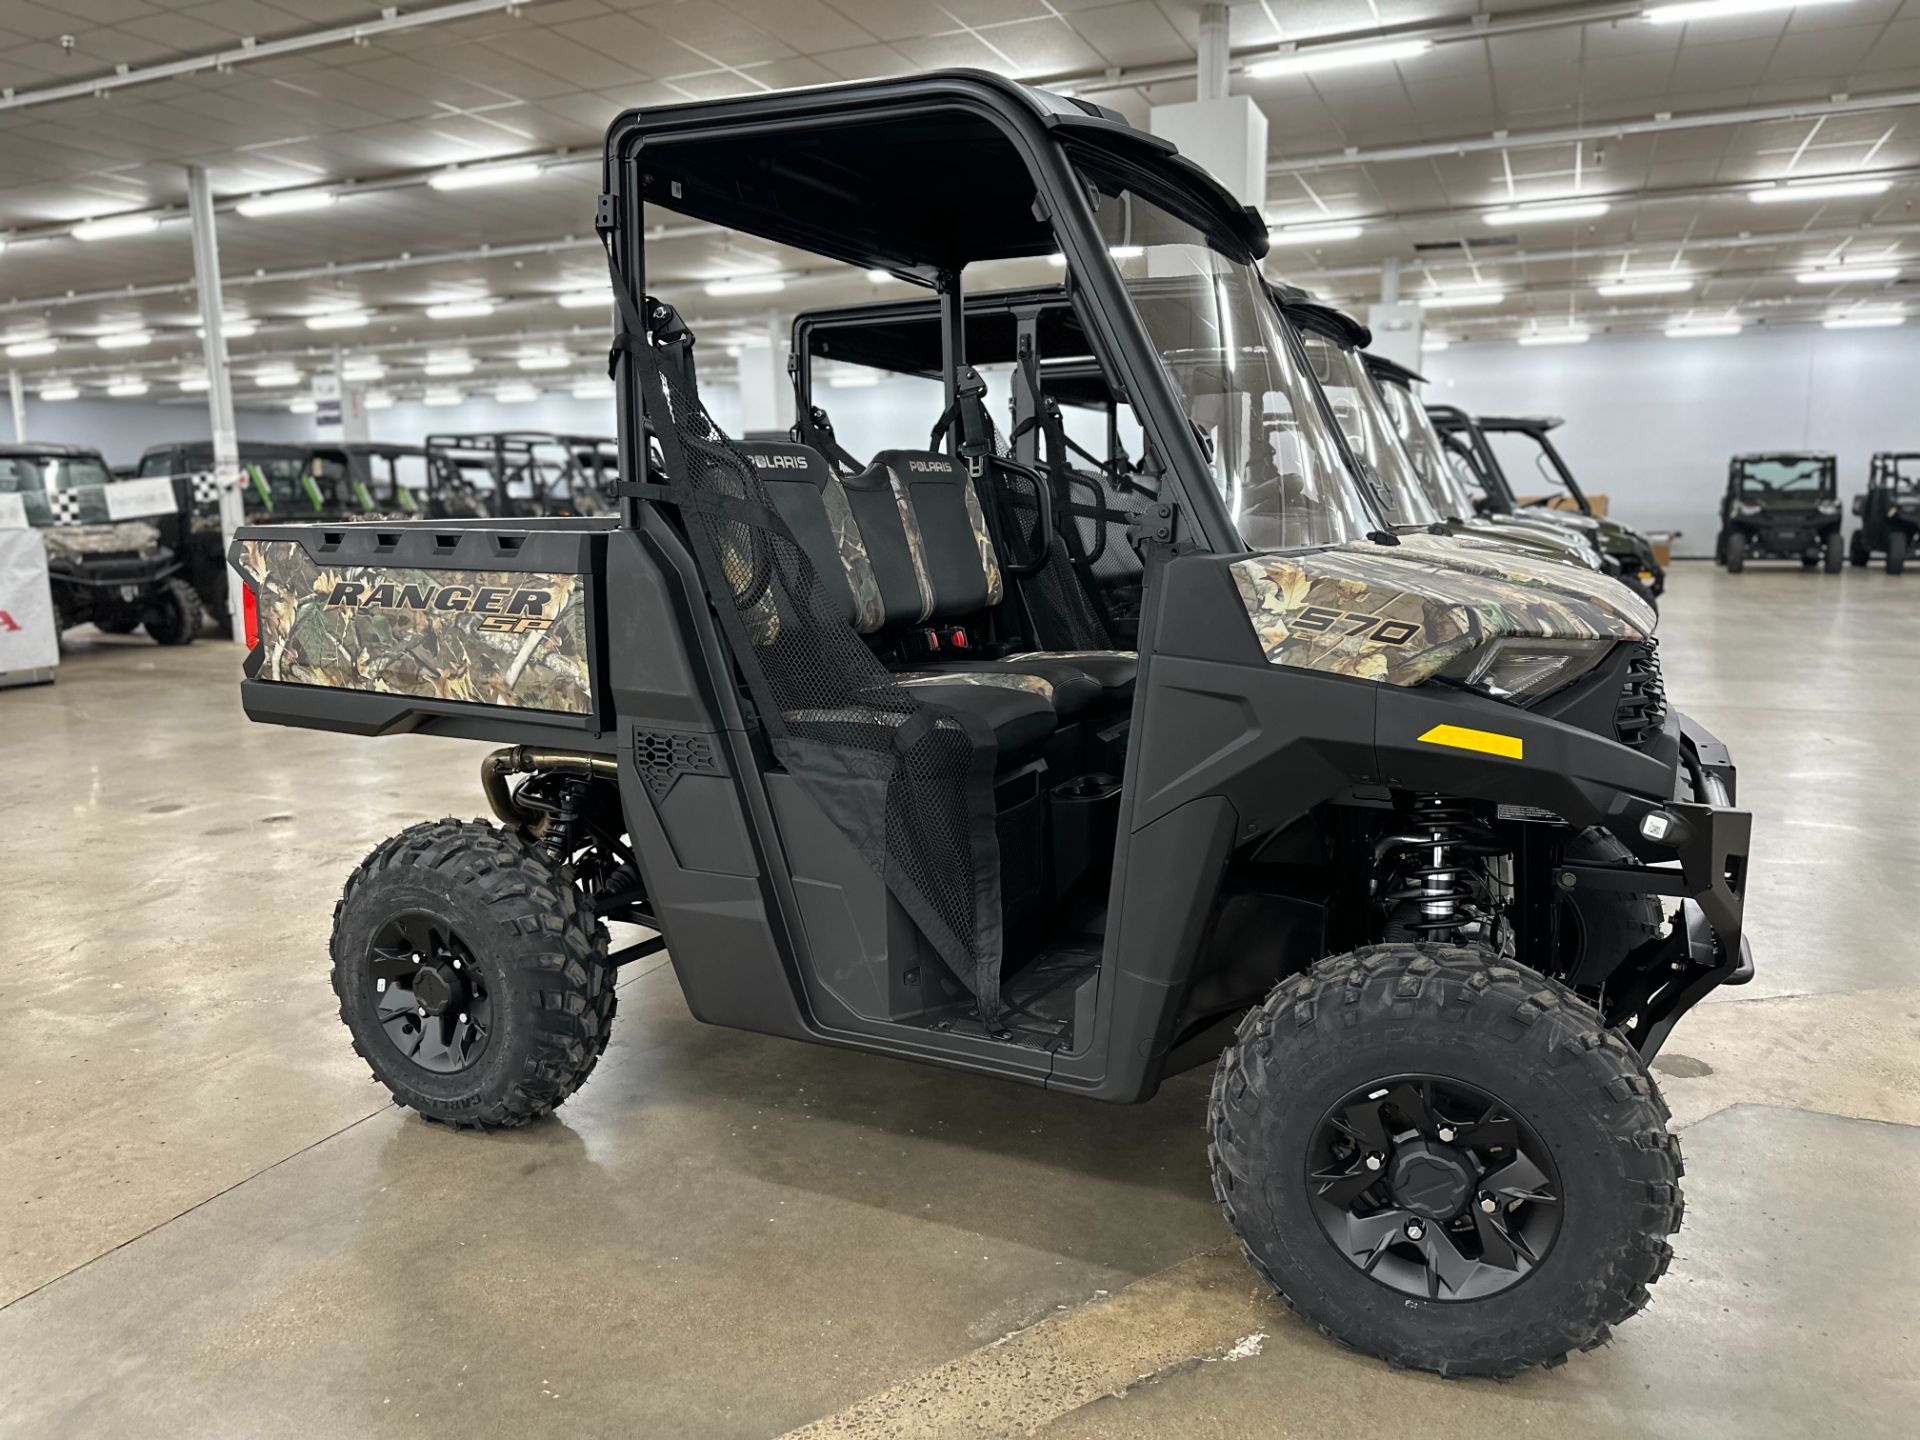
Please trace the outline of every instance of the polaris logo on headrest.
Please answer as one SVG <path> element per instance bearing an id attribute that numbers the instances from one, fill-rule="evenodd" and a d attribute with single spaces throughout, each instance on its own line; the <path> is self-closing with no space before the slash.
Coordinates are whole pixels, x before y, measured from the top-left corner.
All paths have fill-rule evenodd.
<path id="1" fill-rule="evenodd" d="M 950 462 L 915 459 L 911 459 L 907 461 L 909 470 L 921 472 L 944 474 L 951 474 L 953 467 Z"/>
<path id="2" fill-rule="evenodd" d="M 769 455 L 756 452 L 751 454 L 752 463 L 758 468 L 801 470 L 808 469 L 808 462 L 805 456 L 786 454 L 775 454 Z"/>

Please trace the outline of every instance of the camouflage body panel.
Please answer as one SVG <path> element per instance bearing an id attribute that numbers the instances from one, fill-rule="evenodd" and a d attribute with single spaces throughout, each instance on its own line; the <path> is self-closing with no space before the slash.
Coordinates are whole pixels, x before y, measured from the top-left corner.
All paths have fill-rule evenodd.
<path id="1" fill-rule="evenodd" d="M 921 608 L 913 623 L 923 623 L 933 614 L 934 594 L 926 559 L 924 540 L 904 480 L 890 467 L 885 468 L 897 507 L 921 598 Z"/>
<path id="2" fill-rule="evenodd" d="M 1309 553 L 1253 556 L 1229 566 L 1265 657 L 1270 663 L 1408 687 L 1430 680 L 1458 659 L 1497 637 L 1646 639 L 1651 627 L 1638 626 L 1615 606 L 1515 575 L 1477 574 L 1400 547 L 1353 544 Z M 1588 573 L 1568 570 L 1575 580 Z"/>
<path id="3" fill-rule="evenodd" d="M 1641 596 L 1615 578 L 1591 569 L 1574 567 L 1545 555 L 1516 550 L 1497 542 L 1471 537 L 1440 537 L 1424 534 L 1400 536 L 1400 548 L 1421 559 L 1459 572 L 1533 586 L 1586 602 L 1616 616 L 1647 636 L 1652 634 L 1658 622 L 1657 612 Z"/>
<path id="4" fill-rule="evenodd" d="M 903 673 L 892 677 L 893 682 L 903 687 L 917 687 L 967 685 L 985 688 L 997 688 L 1031 694 L 1051 701 L 1055 688 L 1051 682 L 1037 675 L 990 672 L 967 672 L 936 671 Z"/>
<path id="5" fill-rule="evenodd" d="M 580 714 L 592 712 L 583 577 L 569 574 L 321 566 L 296 541 L 241 540 L 235 565 L 257 597 L 262 680 Z"/>
<path id="6" fill-rule="evenodd" d="M 822 501 L 843 571 L 854 601 L 856 629 L 863 634 L 871 634 L 882 628 L 885 620 L 884 604 L 863 536 L 852 513 L 845 489 L 838 477 L 829 475 L 821 487 Z"/>
<path id="7" fill-rule="evenodd" d="M 151 522 L 138 520 L 113 523 L 52 524 L 41 529 L 49 557 L 79 562 L 95 556 L 132 553 L 143 554 L 157 550 L 161 544 L 160 532 Z"/>
<path id="8" fill-rule="evenodd" d="M 1004 596 L 1004 582 L 983 509 L 972 482 L 968 481 L 962 487 L 970 526 L 975 539 L 987 585 L 987 603 L 991 607 L 1002 603 Z"/>

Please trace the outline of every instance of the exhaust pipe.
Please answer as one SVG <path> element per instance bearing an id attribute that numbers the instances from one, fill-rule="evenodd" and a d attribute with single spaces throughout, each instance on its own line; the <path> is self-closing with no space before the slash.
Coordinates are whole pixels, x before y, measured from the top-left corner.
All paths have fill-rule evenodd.
<path id="1" fill-rule="evenodd" d="M 481 762 L 481 784 L 490 809 L 503 824 L 538 831 L 548 819 L 543 812 L 528 810 L 519 806 L 508 784 L 508 776 L 551 770 L 569 771 L 609 779 L 617 779 L 618 765 L 614 757 L 577 752 L 547 750 L 515 745 L 489 753 Z"/>

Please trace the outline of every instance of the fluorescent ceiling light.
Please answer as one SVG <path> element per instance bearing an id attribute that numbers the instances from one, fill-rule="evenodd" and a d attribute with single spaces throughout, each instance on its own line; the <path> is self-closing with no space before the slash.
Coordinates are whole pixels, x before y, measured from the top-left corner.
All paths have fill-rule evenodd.
<path id="1" fill-rule="evenodd" d="M 1424 353 L 1435 353 L 1445 351 L 1453 343 L 1450 337 L 1438 335 L 1428 335 L 1422 338 L 1421 349 Z"/>
<path id="2" fill-rule="evenodd" d="M 342 378 L 351 381 L 381 380 L 386 374 L 386 368 L 380 361 L 371 359 L 345 361 L 342 367 Z"/>
<path id="3" fill-rule="evenodd" d="M 786 280 L 781 275 L 743 276 L 710 281 L 704 285 L 704 291 L 708 296 L 721 297 L 774 293 L 785 289 Z"/>
<path id="4" fill-rule="evenodd" d="M 1718 322 L 1685 322 L 1670 326 L 1664 332 L 1667 337 L 1673 339 L 1716 338 L 1735 336 L 1743 332 L 1743 325 L 1735 321 Z"/>
<path id="5" fill-rule="evenodd" d="M 1883 311 L 1879 312 L 1863 312 L 1829 317 L 1822 322 L 1824 328 L 1832 330 L 1895 327 L 1903 325 L 1907 317 L 1904 312 Z"/>
<path id="6" fill-rule="evenodd" d="M 867 278 L 871 283 L 878 284 L 888 283 L 896 278 L 890 271 L 883 269 L 868 269 L 866 273 Z"/>
<path id="7" fill-rule="evenodd" d="M 152 338 L 150 332 L 143 330 L 130 330 L 99 336 L 97 342 L 100 347 L 106 349 L 131 349 L 144 347 L 150 343 Z"/>
<path id="8" fill-rule="evenodd" d="M 557 297 L 557 302 L 562 308 L 576 309 L 611 306 L 612 300 L 610 292 L 604 289 L 582 289 L 563 293 Z"/>
<path id="9" fill-rule="evenodd" d="M 1580 220 L 1603 216 L 1610 210 L 1610 203 L 1599 200 L 1570 200 L 1558 202 L 1518 205 L 1495 208 L 1484 213 L 1483 220 L 1489 224 L 1522 224 Z"/>
<path id="10" fill-rule="evenodd" d="M 526 385 L 510 385 L 502 388 L 495 393 L 495 398 L 499 403 L 512 404 L 531 402 L 537 398 L 538 392 L 534 387 Z"/>
<path id="11" fill-rule="evenodd" d="M 1495 305 L 1505 301 L 1506 293 L 1497 288 L 1476 290 L 1446 291 L 1415 297 L 1416 302 L 1424 308 L 1459 308 Z"/>
<path id="12" fill-rule="evenodd" d="M 317 402 L 308 396 L 290 401 L 287 408 L 291 414 L 312 414 L 317 412 Z"/>
<path id="13" fill-rule="evenodd" d="M 1424 40 L 1403 40 L 1353 46 L 1327 46 L 1295 51 L 1254 62 L 1248 66 L 1246 74 L 1253 78 L 1314 73 L 1403 60 L 1416 57 L 1433 48 L 1431 42 Z"/>
<path id="14" fill-rule="evenodd" d="M 148 394 L 149 388 L 145 382 L 136 378 L 129 378 L 113 382 L 108 386 L 106 393 L 112 398 L 133 398 Z"/>
<path id="15" fill-rule="evenodd" d="M 1748 192 L 1749 200 L 1759 204 L 1769 204 L 1881 195 L 1891 187 L 1891 180 L 1882 178 L 1865 178 L 1855 179 L 1833 178 L 1771 184 Z"/>
<path id="16" fill-rule="evenodd" d="M 449 170 L 435 175 L 428 180 L 429 186 L 438 191 L 456 191 L 499 184 L 520 182 L 535 178 L 541 173 L 540 166 L 534 163 L 510 163 L 499 165 L 483 166 L 479 165 Z"/>
<path id="17" fill-rule="evenodd" d="M 425 312 L 429 319 L 444 320 L 487 317 L 493 313 L 495 306 L 491 300 L 473 300 L 442 303 L 430 306 Z"/>
<path id="18" fill-rule="evenodd" d="M 132 213 L 83 222 L 73 227 L 70 232 L 72 238 L 82 241 L 93 241 L 148 233 L 158 227 L 159 220 L 151 214 Z"/>
<path id="19" fill-rule="evenodd" d="M 253 337 L 257 332 L 257 323 L 247 317 L 229 317 L 223 320 L 222 327 L 223 336 L 228 339 L 243 339 Z M 196 334 L 201 338 L 205 337 L 205 327 L 197 327 Z"/>
<path id="20" fill-rule="evenodd" d="M 299 384 L 303 378 L 299 371 L 289 369 L 256 371 L 252 378 L 259 388 L 287 388 Z"/>
<path id="21" fill-rule="evenodd" d="M 365 394 L 362 401 L 364 408 L 368 410 L 382 410 L 392 408 L 395 403 L 395 398 L 391 393 L 383 391 L 370 391 Z"/>
<path id="22" fill-rule="evenodd" d="M 1536 331 L 1519 337 L 1518 343 L 1523 346 L 1540 346 L 1578 344 L 1587 342 L 1591 337 L 1591 332 L 1583 328 L 1576 327 L 1552 331 Z"/>
<path id="23" fill-rule="evenodd" d="M 189 376 L 178 380 L 178 389 L 184 393 L 204 393 L 210 389 L 210 380 L 204 376 Z"/>
<path id="24" fill-rule="evenodd" d="M 1145 252 L 1145 247 L 1136 245 L 1108 246 L 1110 256 L 1116 259 L 1133 259 L 1142 257 Z"/>
<path id="25" fill-rule="evenodd" d="M 1612 298 L 1688 293 L 1696 284 L 1692 277 L 1673 277 L 1623 278 L 1598 284 L 1595 289 L 1600 296 Z"/>
<path id="26" fill-rule="evenodd" d="M 1285 226 L 1269 231 L 1270 244 L 1312 244 L 1352 240 L 1364 233 L 1364 227 L 1358 224 L 1336 223 L 1292 226 Z"/>
<path id="27" fill-rule="evenodd" d="M 613 382 L 596 380 L 579 383 L 573 387 L 571 393 L 574 398 L 580 400 L 611 399 L 615 393 Z"/>
<path id="28" fill-rule="evenodd" d="M 438 407 L 462 404 L 463 396 L 460 391 L 452 389 L 426 390 L 422 400 L 423 405 Z"/>
<path id="29" fill-rule="evenodd" d="M 70 385 L 56 385 L 41 389 L 38 393 L 40 400 L 54 403 L 74 400 L 79 397 L 80 392 L 77 387 Z"/>
<path id="30" fill-rule="evenodd" d="M 6 354 L 12 358 L 29 358 L 51 354 L 58 350 L 58 343 L 51 339 L 35 339 L 17 342 L 7 345 Z"/>
<path id="31" fill-rule="evenodd" d="M 570 368 L 573 358 L 565 352 L 547 352 L 543 353 L 523 354 L 517 358 L 517 367 L 523 371 L 549 371 Z"/>
<path id="32" fill-rule="evenodd" d="M 365 310 L 343 310 L 308 316 L 305 322 L 307 328 L 317 331 L 324 331 L 360 328 L 368 324 L 371 318 Z"/>
<path id="33" fill-rule="evenodd" d="M 244 218 L 262 218 L 331 207 L 338 197 L 336 191 L 321 189 L 308 189 L 253 196 L 237 203 L 236 212 Z"/>
<path id="34" fill-rule="evenodd" d="M 1827 4 L 1845 3 L 1845 0 L 1686 0 L 1680 3 L 1652 7 L 1642 13 L 1646 21 L 1657 24 L 1683 23 Z"/>
<path id="35" fill-rule="evenodd" d="M 1800 284 L 1859 283 L 1890 280 L 1898 277 L 1901 271 L 1898 265 L 1872 264 L 1842 264 L 1799 271 L 1794 278 Z"/>
<path id="36" fill-rule="evenodd" d="M 430 359 L 425 367 L 425 374 L 431 377 L 443 377 L 467 375 L 472 374 L 475 369 L 475 362 L 470 359 L 449 357 L 440 359 Z"/>

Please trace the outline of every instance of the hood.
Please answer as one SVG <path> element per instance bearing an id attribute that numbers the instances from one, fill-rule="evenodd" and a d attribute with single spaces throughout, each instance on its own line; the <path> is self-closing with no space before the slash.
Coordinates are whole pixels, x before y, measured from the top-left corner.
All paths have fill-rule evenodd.
<path id="1" fill-rule="evenodd" d="M 146 521 L 128 521 L 115 524 L 57 524 L 45 526 L 40 530 L 50 555 L 76 559 L 106 554 L 149 551 L 158 547 L 162 541 L 157 527 Z"/>
<path id="2" fill-rule="evenodd" d="M 1516 509 L 1509 518 L 1543 523 L 1582 532 L 1591 535 L 1599 531 L 1604 523 L 1601 519 L 1578 512 L 1562 510 L 1544 506 L 1530 506 Z"/>
<path id="3" fill-rule="evenodd" d="M 1546 555 L 1590 569 L 1601 568 L 1597 552 L 1574 533 L 1555 527 L 1539 527 L 1518 522 L 1502 523 L 1489 518 L 1448 522 L 1450 534 L 1459 537 L 1470 537 L 1498 545 Z"/>
<path id="4" fill-rule="evenodd" d="M 1462 541 L 1426 536 L 1431 544 L 1387 547 L 1364 541 L 1307 553 L 1256 555 L 1235 562 L 1229 567 L 1264 654 L 1270 663 L 1402 686 L 1416 686 L 1438 675 L 1463 656 L 1498 638 L 1647 640 L 1653 632 L 1653 611 L 1616 581 L 1554 561 L 1534 559 L 1490 546 L 1461 554 Z"/>

